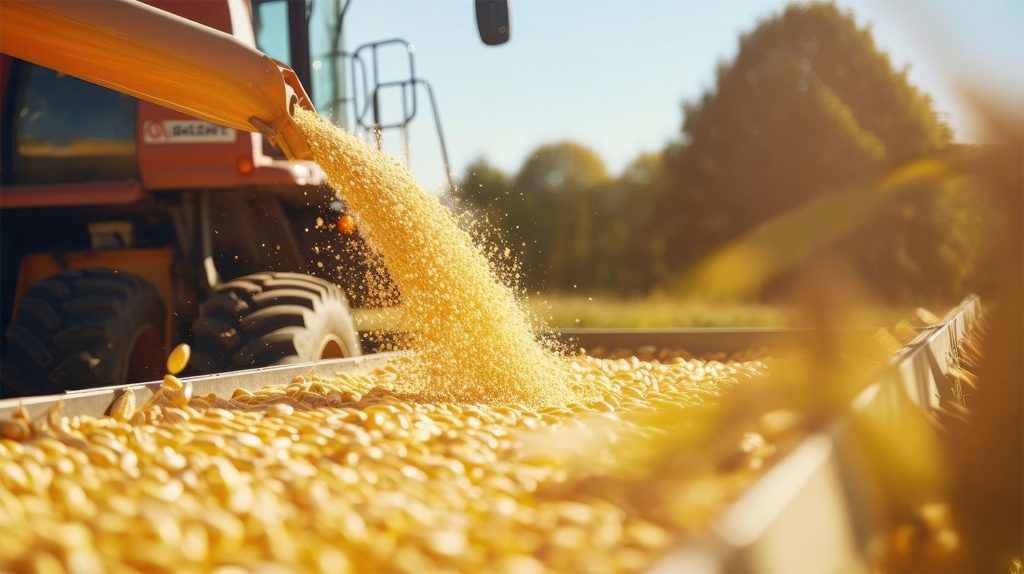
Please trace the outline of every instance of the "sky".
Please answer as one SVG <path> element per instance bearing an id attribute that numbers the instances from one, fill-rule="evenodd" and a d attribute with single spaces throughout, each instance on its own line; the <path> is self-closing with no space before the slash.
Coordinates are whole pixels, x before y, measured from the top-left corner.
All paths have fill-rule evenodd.
<path id="1" fill-rule="evenodd" d="M 781 11 L 788 2 L 780 0 L 727 0 L 719 3 L 694 0 L 519 0 L 512 3 L 510 43 L 488 48 L 478 38 L 472 2 L 449 0 L 354 0 L 345 22 L 345 48 L 351 51 L 363 43 L 397 36 L 414 43 L 417 75 L 429 81 L 436 91 L 453 171 L 459 177 L 471 162 L 482 156 L 509 173 L 514 173 L 529 153 L 541 144 L 570 139 L 596 149 L 612 173 L 619 173 L 637 154 L 661 148 L 680 133 L 683 102 L 695 100 L 712 87 L 716 64 L 734 58 L 740 34 L 752 30 L 759 20 Z M 1024 92 L 1024 0 L 841 0 L 839 5 L 851 9 L 860 25 L 870 23 L 877 43 L 899 67 L 910 65 L 910 81 L 930 94 L 960 141 L 975 142 L 980 138 L 961 95 L 964 83 L 997 86 L 998 93 L 1016 98 Z M 444 188 L 445 175 L 429 108 L 423 107 L 411 128 L 410 167 L 423 188 L 434 192 Z M 408 74 L 403 51 L 381 53 L 381 74 L 384 79 L 398 79 Z M 396 156 L 402 151 L 395 136 L 385 140 L 385 151 Z M 384 98 L 384 105 L 397 112 L 397 100 Z"/>

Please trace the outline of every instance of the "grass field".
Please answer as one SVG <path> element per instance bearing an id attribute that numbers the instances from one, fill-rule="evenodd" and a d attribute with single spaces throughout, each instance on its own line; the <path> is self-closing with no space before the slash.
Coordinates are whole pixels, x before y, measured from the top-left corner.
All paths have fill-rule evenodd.
<path id="1" fill-rule="evenodd" d="M 624 299 L 611 297 L 552 294 L 531 298 L 529 302 L 535 313 L 544 319 L 549 326 L 556 328 L 657 328 L 680 327 L 706 328 L 719 327 L 785 327 L 812 326 L 793 308 L 778 305 L 733 303 L 715 304 L 658 297 Z M 891 326 L 901 319 L 912 316 L 914 309 L 895 307 L 865 307 L 854 309 L 844 316 L 842 327 L 876 327 Z"/>
<path id="2" fill-rule="evenodd" d="M 731 303 L 713 304 L 658 297 L 636 298 L 621 298 L 598 296 L 550 294 L 544 296 L 533 296 L 527 301 L 534 313 L 549 326 L 555 328 L 657 328 L 680 327 L 706 328 L 721 327 L 784 327 L 809 326 L 794 309 L 780 305 Z M 850 313 L 842 327 L 876 327 L 891 326 L 901 319 L 912 316 L 914 309 L 891 307 L 865 307 Z M 397 313 L 383 309 L 356 309 L 355 313 L 358 330 L 397 330 Z"/>
<path id="3" fill-rule="evenodd" d="M 553 294 L 546 296 L 537 296 L 530 298 L 529 303 L 535 314 L 542 318 L 549 326 L 557 328 L 603 328 L 608 327 L 653 328 L 676 327 L 774 327 L 790 325 L 789 313 L 784 308 L 766 305 L 736 304 L 714 305 L 696 302 L 686 302 L 665 298 L 633 298 L 627 299 L 597 296 L 563 295 Z"/>

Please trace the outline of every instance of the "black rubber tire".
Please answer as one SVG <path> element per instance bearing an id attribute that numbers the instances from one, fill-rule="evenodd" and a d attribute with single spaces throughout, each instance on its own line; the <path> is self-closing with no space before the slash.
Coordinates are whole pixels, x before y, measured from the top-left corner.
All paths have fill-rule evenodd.
<path id="1" fill-rule="evenodd" d="M 338 343 L 332 354 L 348 357 L 361 355 L 361 347 L 346 296 L 337 286 L 316 277 L 294 273 L 264 272 L 241 277 L 220 285 L 202 305 L 199 318 L 193 323 L 193 350 L 190 369 L 198 373 L 212 373 L 282 364 L 318 360 L 328 341 Z"/>
<path id="2" fill-rule="evenodd" d="M 157 290 L 142 278 L 126 272 L 96 268 L 63 271 L 33 284 L 18 303 L 14 322 L 6 328 L 7 349 L 0 392 L 5 397 L 58 393 L 67 390 L 106 386 L 159 378 L 165 353 L 165 316 L 164 305 Z"/>
<path id="3" fill-rule="evenodd" d="M 23 396 L 30 393 L 26 392 L 29 388 L 28 381 L 16 368 L 4 361 L 0 363 L 0 398 L 5 398 L 17 396 Z"/>

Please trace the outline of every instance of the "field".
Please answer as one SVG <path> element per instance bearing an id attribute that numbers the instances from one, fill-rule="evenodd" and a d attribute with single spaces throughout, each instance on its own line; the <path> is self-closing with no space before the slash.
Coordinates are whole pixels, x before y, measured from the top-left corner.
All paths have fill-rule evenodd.
<path id="1" fill-rule="evenodd" d="M 548 294 L 529 298 L 528 303 L 533 313 L 552 328 L 663 328 L 678 327 L 701 328 L 756 327 L 790 327 L 807 326 L 808 322 L 800 318 L 794 309 L 786 306 L 761 303 L 711 303 L 681 300 L 658 296 L 629 298 L 622 298 L 594 295 Z M 886 327 L 913 315 L 913 309 L 898 307 L 865 307 L 853 311 L 844 327 Z M 355 316 L 358 330 L 399 330 L 396 313 L 385 309 L 355 309 Z"/>
<path id="2" fill-rule="evenodd" d="M 547 296 L 535 296 L 528 301 L 536 315 L 543 318 L 548 325 L 555 328 L 604 328 L 608 327 L 649 328 L 684 327 L 775 327 L 788 326 L 790 322 L 788 310 L 782 307 L 760 304 L 725 304 L 719 305 L 657 297 L 635 298 L 551 294 Z"/>
<path id="3" fill-rule="evenodd" d="M 610 297 L 570 295 L 549 295 L 530 299 L 530 304 L 536 314 L 544 319 L 549 326 L 556 328 L 657 328 L 681 327 L 704 328 L 748 327 L 791 327 L 808 326 L 808 321 L 801 319 L 794 309 L 786 306 L 758 303 L 708 303 L 659 297 L 631 298 L 627 299 Z M 852 311 L 843 327 L 878 327 L 889 326 L 912 315 L 914 309 L 897 307 L 865 307 Z"/>

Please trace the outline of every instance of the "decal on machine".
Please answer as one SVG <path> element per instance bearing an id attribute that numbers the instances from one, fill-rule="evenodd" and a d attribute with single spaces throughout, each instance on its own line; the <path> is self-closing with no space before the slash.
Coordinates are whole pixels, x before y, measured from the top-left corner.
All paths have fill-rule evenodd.
<path id="1" fill-rule="evenodd" d="M 201 120 L 164 120 L 160 121 L 145 121 L 143 128 L 144 143 L 153 144 L 199 143 L 231 143 L 235 141 L 236 130 Z"/>

